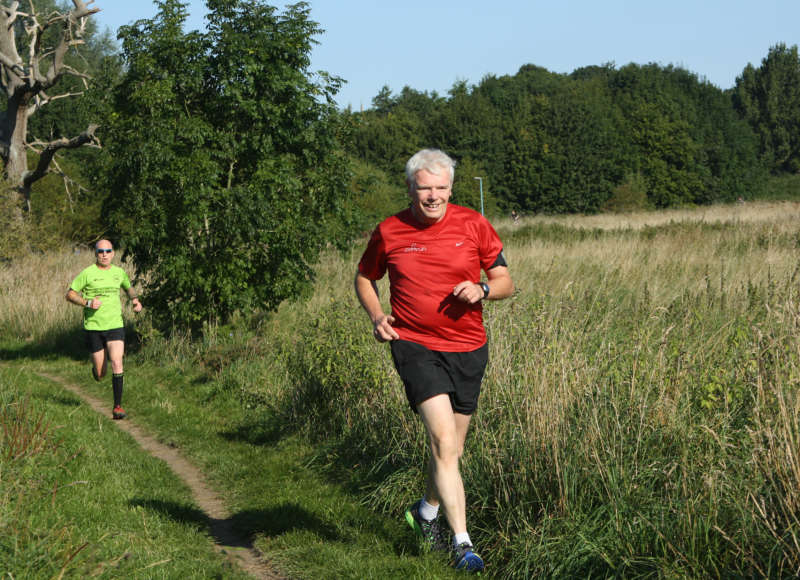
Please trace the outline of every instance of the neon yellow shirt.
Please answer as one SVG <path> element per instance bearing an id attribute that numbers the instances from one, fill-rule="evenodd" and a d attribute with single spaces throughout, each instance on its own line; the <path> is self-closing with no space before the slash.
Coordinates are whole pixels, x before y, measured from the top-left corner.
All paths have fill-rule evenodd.
<path id="1" fill-rule="evenodd" d="M 128 275 L 122 268 L 112 265 L 107 269 L 101 269 L 95 263 L 79 273 L 70 285 L 71 289 L 82 294 L 84 299 L 89 300 L 96 298 L 101 299 L 101 305 L 99 309 L 84 308 L 84 329 L 89 330 L 109 330 L 123 327 L 122 310 L 119 292 L 120 288 L 127 290 L 131 285 Z"/>

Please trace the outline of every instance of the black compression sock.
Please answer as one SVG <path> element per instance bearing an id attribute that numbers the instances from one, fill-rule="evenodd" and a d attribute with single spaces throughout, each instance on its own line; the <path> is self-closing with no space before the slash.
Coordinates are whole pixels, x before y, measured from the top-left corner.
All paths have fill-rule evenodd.
<path id="1" fill-rule="evenodd" d="M 123 391 L 123 373 L 113 373 L 112 376 L 112 383 L 114 402 L 114 406 L 121 406 L 122 397 Z"/>

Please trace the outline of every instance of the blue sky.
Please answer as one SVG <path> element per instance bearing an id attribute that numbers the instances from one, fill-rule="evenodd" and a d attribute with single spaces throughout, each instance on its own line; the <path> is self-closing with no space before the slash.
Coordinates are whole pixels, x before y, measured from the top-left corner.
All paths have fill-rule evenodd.
<path id="1" fill-rule="evenodd" d="M 568 73 L 580 67 L 613 62 L 618 67 L 631 62 L 681 66 L 723 89 L 730 88 L 748 62 L 758 67 L 772 45 L 782 42 L 790 46 L 800 44 L 800 0 L 569 0 L 407 0 L 400 2 L 381 0 L 321 0 L 310 2 L 312 18 L 325 29 L 312 56 L 312 70 L 325 70 L 348 81 L 338 96 L 339 105 L 367 108 L 382 86 L 388 85 L 395 94 L 407 85 L 419 91 L 435 91 L 444 96 L 457 80 L 477 84 L 486 75 L 514 75 L 523 64 L 534 64 L 559 73 Z M 147 0 L 95 0 L 98 22 L 115 32 L 119 26 L 156 14 L 156 6 Z M 203 0 L 189 0 L 188 28 L 202 28 L 206 9 Z M 286 2 L 268 2 L 282 9 Z"/>

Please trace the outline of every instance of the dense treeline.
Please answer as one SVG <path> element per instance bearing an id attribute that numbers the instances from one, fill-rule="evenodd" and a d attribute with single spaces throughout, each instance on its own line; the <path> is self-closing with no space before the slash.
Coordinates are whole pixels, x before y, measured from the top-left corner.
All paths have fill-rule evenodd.
<path id="1" fill-rule="evenodd" d="M 396 96 L 386 87 L 373 99 L 373 109 L 353 114 L 355 125 L 351 153 L 390 174 L 396 173 L 404 158 L 421 146 L 434 145 L 444 148 L 485 179 L 497 204 L 503 209 L 553 213 L 588 212 L 627 206 L 671 207 L 757 197 L 768 172 L 797 171 L 799 164 L 797 126 L 800 122 L 800 64 L 796 48 L 774 47 L 759 70 L 748 65 L 734 90 L 723 91 L 690 72 L 671 66 L 629 64 L 618 69 L 611 65 L 585 67 L 565 76 L 526 64 L 514 76 L 487 76 L 476 87 L 457 82 L 446 97 L 405 88 Z M 473 199 L 477 184 L 462 182 L 462 194 L 469 200 Z"/>
<path id="2" fill-rule="evenodd" d="M 788 47 L 782 43 L 772 48 L 759 69 L 748 64 L 739 78 L 733 93 L 733 102 L 738 113 L 746 119 L 758 136 L 762 160 L 773 173 L 787 172 L 796 173 L 800 168 L 800 60 L 797 46 Z"/>

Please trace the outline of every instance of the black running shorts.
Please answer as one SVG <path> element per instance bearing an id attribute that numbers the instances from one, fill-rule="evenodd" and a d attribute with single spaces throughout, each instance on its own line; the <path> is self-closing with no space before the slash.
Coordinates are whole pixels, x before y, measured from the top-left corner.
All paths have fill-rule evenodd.
<path id="1" fill-rule="evenodd" d="M 107 342 L 110 341 L 118 341 L 120 340 L 124 342 L 125 338 L 124 328 L 119 328 L 102 331 L 84 330 L 86 345 L 90 353 L 98 352 L 104 349 Z"/>
<path id="2" fill-rule="evenodd" d="M 404 383 L 407 399 L 412 410 L 416 413 L 418 404 L 436 395 L 449 394 L 453 411 L 460 414 L 470 415 L 476 411 L 482 381 L 488 360 L 488 342 L 473 352 L 450 352 L 434 351 L 416 343 L 402 340 L 395 340 L 390 343 L 393 361 L 400 377 Z"/>

